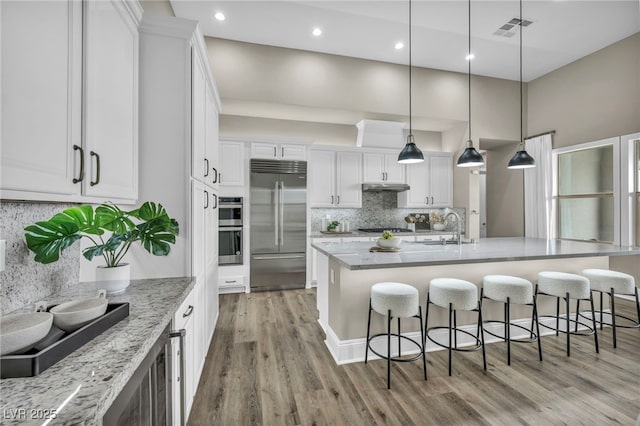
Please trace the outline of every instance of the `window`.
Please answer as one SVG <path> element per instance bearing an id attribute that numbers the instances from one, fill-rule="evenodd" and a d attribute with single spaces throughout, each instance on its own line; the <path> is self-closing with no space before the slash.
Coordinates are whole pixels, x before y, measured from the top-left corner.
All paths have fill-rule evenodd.
<path id="1" fill-rule="evenodd" d="M 640 247 L 640 140 L 636 140 L 634 146 L 635 144 L 635 165 L 634 169 L 635 175 L 635 230 L 635 245 Z"/>
<path id="2" fill-rule="evenodd" d="M 592 146 L 580 149 L 566 150 L 557 154 L 557 185 L 558 238 L 565 239 L 612 243 L 615 239 L 615 192 L 614 159 L 616 154 L 612 142 L 601 144 L 588 144 Z"/>

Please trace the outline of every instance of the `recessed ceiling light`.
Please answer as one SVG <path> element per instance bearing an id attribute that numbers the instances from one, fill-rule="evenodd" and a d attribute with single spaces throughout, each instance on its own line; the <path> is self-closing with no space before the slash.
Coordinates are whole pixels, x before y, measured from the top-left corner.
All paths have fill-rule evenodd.
<path id="1" fill-rule="evenodd" d="M 404 47 L 404 43 L 400 41 L 395 44 L 395 49 L 398 50 L 403 49 Z"/>
<path id="2" fill-rule="evenodd" d="M 316 27 L 312 30 L 312 34 L 317 37 L 321 35 L 322 35 L 322 31 L 321 29 Z"/>
<path id="3" fill-rule="evenodd" d="M 222 12 L 216 12 L 214 15 L 215 19 L 219 21 L 223 21 L 227 18 L 226 17 Z"/>
<path id="4" fill-rule="evenodd" d="M 475 57 L 476 56 L 472 53 L 470 53 L 464 58 L 469 61 L 469 60 L 473 60 Z"/>

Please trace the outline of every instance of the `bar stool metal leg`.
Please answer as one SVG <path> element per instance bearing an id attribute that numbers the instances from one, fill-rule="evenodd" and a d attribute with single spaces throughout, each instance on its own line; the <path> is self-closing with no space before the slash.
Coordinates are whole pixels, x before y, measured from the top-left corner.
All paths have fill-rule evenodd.
<path id="1" fill-rule="evenodd" d="M 567 348 L 567 356 L 570 356 L 570 302 L 570 294 L 571 293 L 567 292 L 565 302 L 566 300 L 566 333 L 567 337 L 566 342 Z"/>
<path id="2" fill-rule="evenodd" d="M 580 299 L 577 299 L 576 302 L 576 315 L 575 328 L 574 330 L 577 334 L 578 329 L 579 319 L 580 307 L 579 309 L 580 303 Z"/>
<path id="3" fill-rule="evenodd" d="M 559 336 L 559 321 L 560 303 L 560 298 L 558 297 L 556 297 L 556 320 L 556 336 Z"/>
<path id="4" fill-rule="evenodd" d="M 419 307 L 419 317 L 421 332 L 421 336 L 423 344 L 422 351 L 423 351 L 423 355 L 422 357 L 423 361 L 424 379 L 427 380 L 427 372 L 426 353 L 426 349 L 425 344 L 424 346 L 426 340 L 422 320 L 422 314 L 421 307 Z"/>
<path id="5" fill-rule="evenodd" d="M 603 330 L 603 292 L 600 292 L 600 330 Z"/>
<path id="6" fill-rule="evenodd" d="M 617 346 L 616 325 L 616 319 L 614 295 L 614 289 L 613 287 L 609 290 L 611 291 L 609 295 L 610 297 L 611 308 L 613 335 L 613 347 L 616 348 Z M 602 304 L 600 308 L 600 309 L 602 313 Z M 602 320 L 601 322 L 601 327 L 602 325 Z"/>
<path id="7" fill-rule="evenodd" d="M 387 356 L 387 373 L 388 389 L 390 389 L 391 371 L 390 372 L 391 364 L 391 323 L 392 321 L 391 310 L 388 310 L 387 333 L 388 346 L 387 349 L 388 349 Z"/>
<path id="8" fill-rule="evenodd" d="M 533 317 L 535 322 L 537 337 L 538 348 L 539 356 L 539 360 L 542 361 L 541 337 L 540 333 L 537 306 L 537 285 L 536 288 L 536 292 L 534 293 L 533 302 Z M 532 326 L 531 330 L 533 330 L 533 323 Z"/>
<path id="9" fill-rule="evenodd" d="M 372 308 L 371 304 L 371 300 L 370 298 L 369 309 L 368 317 L 367 334 L 366 342 L 365 357 L 365 364 L 366 364 L 368 360 L 369 344 L 370 335 L 371 317 Z"/>
<path id="10" fill-rule="evenodd" d="M 397 322 L 398 320 L 398 336 L 402 335 L 401 334 L 401 320 L 398 316 Z M 401 354 L 401 339 L 399 336 L 398 341 L 398 355 L 400 358 Z"/>
<path id="11" fill-rule="evenodd" d="M 510 297 L 507 297 L 507 300 L 505 304 L 505 334 L 507 342 L 507 351 L 508 365 L 511 365 L 511 349 L 510 326 Z"/>
<path id="12" fill-rule="evenodd" d="M 448 356 L 448 362 L 449 366 L 448 371 L 449 376 L 453 375 L 452 374 L 452 317 L 454 314 L 452 307 L 452 303 L 450 303 L 449 306 L 449 335 Z"/>
<path id="13" fill-rule="evenodd" d="M 599 353 L 599 348 L 597 331 L 597 327 L 595 318 L 595 314 L 593 296 L 592 292 L 590 292 L 590 300 L 591 306 L 592 320 L 594 339 L 596 353 Z"/>
<path id="14" fill-rule="evenodd" d="M 483 368 L 486 372 L 487 369 L 486 356 L 485 346 L 484 335 L 484 328 L 481 326 L 483 322 L 482 313 L 482 300 L 480 299 L 478 303 L 478 321 L 480 325 L 480 338 L 481 342 L 480 343 L 482 348 L 483 362 Z"/>

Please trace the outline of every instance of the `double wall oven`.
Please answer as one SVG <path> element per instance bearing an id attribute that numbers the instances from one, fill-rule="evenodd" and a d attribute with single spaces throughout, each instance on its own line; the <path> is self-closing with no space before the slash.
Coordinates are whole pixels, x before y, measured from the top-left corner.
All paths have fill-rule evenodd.
<path id="1" fill-rule="evenodd" d="M 243 197 L 220 197 L 219 202 L 219 265 L 243 264 Z"/>

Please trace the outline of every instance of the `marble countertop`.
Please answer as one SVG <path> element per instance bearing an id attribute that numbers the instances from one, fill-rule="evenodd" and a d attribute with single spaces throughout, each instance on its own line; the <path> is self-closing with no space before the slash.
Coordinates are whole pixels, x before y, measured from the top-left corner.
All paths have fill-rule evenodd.
<path id="1" fill-rule="evenodd" d="M 403 242 L 399 252 L 385 253 L 370 253 L 371 242 L 358 242 L 335 244 L 315 243 L 311 246 L 350 270 L 390 268 L 469 263 L 498 262 L 552 258 L 567 258 L 597 256 L 640 255 L 640 247 L 622 247 L 606 244 L 560 240 L 517 238 L 486 238 L 470 244 L 454 245 L 429 245 L 419 242 Z"/>
<path id="2" fill-rule="evenodd" d="M 175 312 L 193 288 L 195 280 L 191 278 L 164 278 L 160 279 L 133 280 L 123 295 L 110 297 L 109 301 L 115 303 L 129 302 L 130 306 L 130 315 L 36 377 L 7 379 L 0 380 L 0 407 L 3 411 L 0 421 L 3 425 L 16 424 L 42 424 L 46 423 L 45 410 L 56 410 L 57 414 L 51 424 L 77 424 L 90 425 L 102 423 L 102 417 L 128 381 L 172 318 Z M 95 292 L 90 284 L 81 284 L 58 295 L 45 299 L 51 305 L 81 297 L 87 297 Z M 18 409 L 26 410 L 24 415 L 16 415 Z"/>

